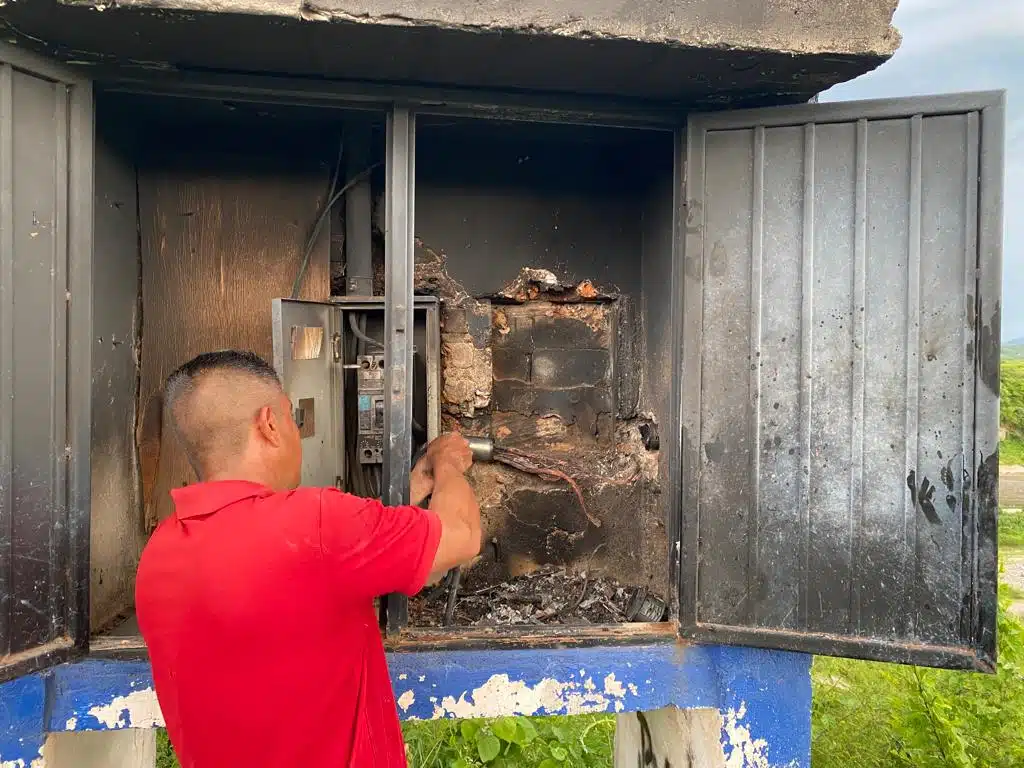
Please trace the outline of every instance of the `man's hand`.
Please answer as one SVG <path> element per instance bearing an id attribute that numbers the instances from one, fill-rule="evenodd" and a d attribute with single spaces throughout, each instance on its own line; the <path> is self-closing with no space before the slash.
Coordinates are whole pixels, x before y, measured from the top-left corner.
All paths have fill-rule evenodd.
<path id="1" fill-rule="evenodd" d="M 442 464 L 449 465 L 460 473 L 465 473 L 472 464 L 473 458 L 468 441 L 458 433 L 447 433 L 437 438 L 428 445 L 425 458 L 430 464 L 431 469 L 436 472 L 436 468 Z"/>
<path id="2" fill-rule="evenodd" d="M 472 466 L 473 456 L 467 441 L 460 434 L 450 433 L 438 438 L 428 445 L 425 458 L 429 462 L 434 484 L 429 508 L 440 518 L 442 526 L 441 537 L 432 567 L 430 581 L 435 580 L 454 566 L 468 562 L 479 554 L 481 545 L 481 529 L 479 505 L 472 489 L 463 474 Z"/>
<path id="3" fill-rule="evenodd" d="M 472 465 L 472 455 L 467 441 L 460 435 L 452 433 L 440 436 L 430 443 L 424 456 L 417 463 L 410 475 L 410 503 L 418 506 L 432 494 L 435 482 L 434 469 L 439 463 L 455 470 L 463 474 Z"/>
<path id="4" fill-rule="evenodd" d="M 410 475 L 410 503 L 414 506 L 420 506 L 425 499 L 431 495 L 434 485 L 434 479 L 432 473 L 432 466 L 430 460 L 425 456 L 417 462 Z"/>

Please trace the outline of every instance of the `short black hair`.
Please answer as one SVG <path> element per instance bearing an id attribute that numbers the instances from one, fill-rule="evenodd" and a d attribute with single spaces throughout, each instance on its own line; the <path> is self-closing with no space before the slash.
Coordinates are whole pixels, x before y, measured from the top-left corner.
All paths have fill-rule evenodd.
<path id="1" fill-rule="evenodd" d="M 229 349 L 200 354 L 182 365 L 167 377 L 164 392 L 165 403 L 171 401 L 170 392 L 192 382 L 207 373 L 215 371 L 229 371 L 252 375 L 272 383 L 280 384 L 280 380 L 272 366 L 253 352 Z"/>
<path id="2" fill-rule="evenodd" d="M 250 377 L 277 388 L 281 387 L 280 379 L 272 366 L 253 352 L 236 350 L 222 350 L 200 354 L 179 367 L 166 380 L 163 393 L 164 423 L 169 423 L 182 444 L 189 462 L 198 476 L 202 479 L 203 469 L 214 447 L 219 444 L 219 436 L 208 434 L 197 425 L 189 426 L 188 405 L 184 412 L 181 408 L 195 391 L 199 382 L 210 374 L 234 374 Z"/>

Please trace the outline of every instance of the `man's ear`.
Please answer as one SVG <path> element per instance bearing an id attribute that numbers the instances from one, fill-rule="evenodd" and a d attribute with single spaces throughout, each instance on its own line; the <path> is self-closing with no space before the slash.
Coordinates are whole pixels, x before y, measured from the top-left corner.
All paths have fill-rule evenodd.
<path id="1" fill-rule="evenodd" d="M 273 446 L 278 447 L 282 444 L 283 438 L 279 422 L 272 406 L 267 405 L 262 407 L 258 412 L 256 418 L 256 425 L 261 437 Z"/>

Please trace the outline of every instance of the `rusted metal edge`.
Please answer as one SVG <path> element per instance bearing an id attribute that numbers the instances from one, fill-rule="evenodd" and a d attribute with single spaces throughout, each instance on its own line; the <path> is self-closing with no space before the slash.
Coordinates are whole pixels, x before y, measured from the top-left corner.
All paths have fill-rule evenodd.
<path id="1" fill-rule="evenodd" d="M 675 622 L 639 623 L 620 625 L 528 627 L 519 626 L 478 628 L 420 629 L 410 628 L 397 637 L 387 640 L 385 645 L 388 652 L 411 652 L 431 650 L 502 649 L 537 649 L 541 648 L 631 645 L 675 642 L 679 640 Z"/>
<path id="2" fill-rule="evenodd" d="M 493 649 L 514 650 L 527 650 L 564 647 L 615 646 L 666 644 L 681 642 L 674 622 L 619 625 L 535 627 L 502 627 L 459 629 L 408 629 L 400 635 L 385 640 L 386 651 L 398 653 L 445 650 Z M 148 650 L 141 636 L 105 637 L 94 637 L 89 646 L 89 656 L 127 660 L 144 660 L 148 658 Z"/>
<path id="3" fill-rule="evenodd" d="M 735 645 L 789 651 L 798 646 L 802 652 L 816 655 L 837 656 L 911 665 L 951 669 L 971 670 L 988 673 L 995 673 L 995 659 L 988 654 L 975 652 L 969 648 L 925 643 L 902 643 L 867 637 L 859 638 L 832 634 L 789 631 L 766 628 L 747 628 L 708 624 L 683 628 L 683 636 L 696 642 Z"/>
<path id="4" fill-rule="evenodd" d="M 84 655 L 85 649 L 77 645 L 72 637 L 64 636 L 48 643 L 21 652 L 0 657 L 0 684 L 57 664 L 63 663 L 79 655 Z"/>

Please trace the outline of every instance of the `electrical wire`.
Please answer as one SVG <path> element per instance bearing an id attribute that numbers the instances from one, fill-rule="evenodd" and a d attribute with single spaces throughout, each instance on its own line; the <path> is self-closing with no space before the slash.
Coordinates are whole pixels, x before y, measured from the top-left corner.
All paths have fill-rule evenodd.
<path id="1" fill-rule="evenodd" d="M 367 335 L 357 322 L 357 318 L 355 313 L 349 313 L 349 324 L 351 331 L 356 338 L 364 343 L 368 346 L 384 350 L 384 343 Z"/>
<path id="2" fill-rule="evenodd" d="M 293 284 L 290 298 L 297 300 L 311 256 L 323 224 L 333 207 L 349 190 L 368 176 L 382 163 L 378 162 L 371 165 L 351 178 L 343 187 L 329 197 L 321 212 L 316 220 L 305 245 L 303 259 Z"/>

